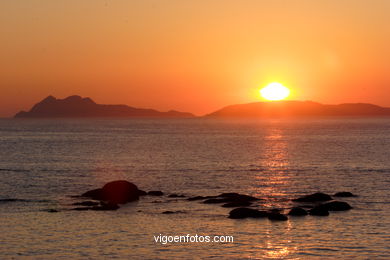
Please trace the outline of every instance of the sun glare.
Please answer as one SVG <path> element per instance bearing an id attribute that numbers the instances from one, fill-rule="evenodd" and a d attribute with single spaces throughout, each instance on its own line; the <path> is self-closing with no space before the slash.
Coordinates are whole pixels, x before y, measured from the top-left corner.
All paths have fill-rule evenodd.
<path id="1" fill-rule="evenodd" d="M 290 90 L 281 84 L 276 82 L 268 84 L 266 87 L 265 87 L 260 90 L 260 93 L 263 98 L 270 101 L 275 101 L 282 100 L 288 97 L 290 93 Z"/>

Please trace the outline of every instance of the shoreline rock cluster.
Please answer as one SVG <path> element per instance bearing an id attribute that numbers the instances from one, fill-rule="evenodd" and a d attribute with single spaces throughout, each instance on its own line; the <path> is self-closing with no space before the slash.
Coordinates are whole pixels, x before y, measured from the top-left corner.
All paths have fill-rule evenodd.
<path id="1" fill-rule="evenodd" d="M 147 192 L 139 189 L 136 185 L 125 180 L 118 180 L 107 183 L 101 188 L 90 190 L 77 197 L 88 198 L 96 201 L 85 201 L 73 203 L 72 205 L 77 206 L 83 206 L 74 208 L 72 210 L 116 210 L 120 208 L 119 204 L 124 204 L 135 201 L 139 201 L 139 197 L 148 195 L 151 196 L 162 196 L 165 194 L 161 191 L 151 191 Z"/>
<path id="2" fill-rule="evenodd" d="M 284 215 L 281 209 L 261 210 L 254 208 L 252 204 L 257 201 L 261 201 L 262 199 L 248 195 L 232 192 L 211 196 L 198 196 L 185 198 L 187 196 L 180 194 L 171 194 L 166 196 L 169 198 L 181 198 L 190 201 L 219 205 L 225 208 L 234 208 L 229 213 L 228 218 L 233 219 L 258 218 L 267 218 L 274 221 L 284 221 L 288 220 L 288 216 L 304 216 L 308 215 L 317 216 L 328 216 L 331 211 L 346 211 L 353 208 L 348 203 L 343 201 L 333 200 L 333 197 L 341 198 L 346 197 L 355 197 L 357 196 L 349 192 L 337 192 L 332 196 L 320 192 L 307 195 L 291 200 L 294 203 L 299 204 L 289 209 L 288 213 Z M 91 190 L 82 194 L 77 198 L 88 198 L 89 200 L 73 203 L 72 205 L 77 207 L 70 209 L 79 211 L 90 210 L 116 210 L 120 208 L 119 204 L 125 204 L 131 202 L 138 201 L 141 196 L 163 196 L 164 192 L 155 190 L 147 192 L 140 189 L 134 184 L 124 180 L 118 180 L 107 183 L 101 188 Z M 165 211 L 161 214 L 168 214 L 181 213 L 184 211 Z"/>

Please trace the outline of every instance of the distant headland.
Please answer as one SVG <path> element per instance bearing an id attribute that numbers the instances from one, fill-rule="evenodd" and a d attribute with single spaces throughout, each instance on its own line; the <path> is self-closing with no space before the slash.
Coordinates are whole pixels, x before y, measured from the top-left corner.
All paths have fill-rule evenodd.
<path id="1" fill-rule="evenodd" d="M 376 105 L 363 103 L 348 103 L 336 105 L 327 105 L 309 101 L 278 101 L 276 102 L 258 102 L 246 104 L 241 104 L 228 106 L 207 115 L 204 117 L 217 118 L 224 118 L 231 117 L 242 118 L 255 117 L 259 118 L 270 117 L 293 117 L 316 116 L 390 116 L 390 108 L 382 107 Z"/>
<path id="2" fill-rule="evenodd" d="M 259 102 L 244 104 L 230 105 L 204 116 L 206 118 L 258 118 L 281 117 L 329 116 L 390 116 L 390 108 L 364 103 L 348 103 L 336 105 L 332 105 L 322 104 L 310 101 L 276 101 L 274 102 Z M 91 99 L 75 95 L 62 99 L 58 99 L 52 96 L 49 96 L 36 104 L 28 112 L 22 111 L 16 114 L 14 118 L 74 118 L 81 117 L 86 118 L 90 117 L 127 118 L 191 118 L 196 117 L 192 114 L 187 112 L 182 112 L 171 110 L 167 112 L 162 112 L 152 109 L 137 108 L 124 105 L 111 105 L 97 104 Z"/>
<path id="3" fill-rule="evenodd" d="M 190 113 L 174 111 L 162 112 L 152 109 L 135 108 L 125 105 L 108 105 L 98 104 L 89 98 L 84 98 L 74 95 L 63 99 L 58 99 L 52 96 L 49 96 L 33 106 L 29 112 L 22 111 L 18 113 L 13 117 L 18 118 L 55 118 L 100 117 L 119 117 L 146 118 L 144 117 L 153 118 L 190 118 L 195 116 Z"/>

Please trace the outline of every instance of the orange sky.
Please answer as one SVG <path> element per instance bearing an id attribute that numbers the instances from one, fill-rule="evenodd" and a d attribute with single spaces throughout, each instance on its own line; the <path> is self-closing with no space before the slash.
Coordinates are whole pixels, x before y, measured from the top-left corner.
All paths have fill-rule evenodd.
<path id="1" fill-rule="evenodd" d="M 26 110 L 49 94 L 61 98 L 74 94 L 91 97 L 98 103 L 121 103 L 139 107 L 148 107 L 164 110 L 173 109 L 192 112 L 199 115 L 210 112 L 226 105 L 259 101 L 258 89 L 270 82 L 277 81 L 290 88 L 292 92 L 290 99 L 319 101 L 323 103 L 368 102 L 390 107 L 390 1 L 385 0 L 261 1 L 199 0 L 195 1 L 169 0 L 144 0 L 140 1 L 112 0 L 43 0 L 39 1 L 3 0 L 0 5 L 0 116 L 10 116 L 22 109 Z"/>

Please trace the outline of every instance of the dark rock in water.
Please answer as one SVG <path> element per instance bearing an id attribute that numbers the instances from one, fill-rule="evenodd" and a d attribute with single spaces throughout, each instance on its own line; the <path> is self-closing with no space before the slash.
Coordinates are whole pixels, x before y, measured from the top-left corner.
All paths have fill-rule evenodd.
<path id="1" fill-rule="evenodd" d="M 183 195 L 175 194 L 171 194 L 167 197 L 172 198 L 182 198 L 186 196 Z"/>
<path id="2" fill-rule="evenodd" d="M 304 209 L 300 207 L 294 207 L 289 211 L 288 215 L 295 216 L 303 216 L 308 215 L 308 212 Z"/>
<path id="3" fill-rule="evenodd" d="M 321 205 L 318 207 L 322 207 L 328 210 L 329 211 L 344 211 L 352 209 L 352 208 L 348 203 L 339 201 L 333 201 Z"/>
<path id="4" fill-rule="evenodd" d="M 315 207 L 310 210 L 309 209 L 309 214 L 315 216 L 328 216 L 329 214 L 328 210 L 325 208 L 321 206 L 323 205 L 320 205 Z"/>
<path id="5" fill-rule="evenodd" d="M 188 201 L 191 201 L 202 200 L 214 198 L 219 198 L 216 196 L 197 196 L 193 197 L 187 198 Z"/>
<path id="6" fill-rule="evenodd" d="M 203 203 L 208 204 L 212 204 L 225 203 L 233 201 L 229 198 L 210 198 L 212 199 L 208 199 L 204 201 L 203 202 Z"/>
<path id="7" fill-rule="evenodd" d="M 0 203 L 16 202 L 25 202 L 28 200 L 22 199 L 10 198 L 6 198 L 4 199 L 0 199 Z"/>
<path id="8" fill-rule="evenodd" d="M 228 218 L 234 219 L 253 218 L 260 218 L 267 217 L 268 215 L 268 213 L 264 211 L 260 211 L 255 209 L 247 208 L 237 208 L 230 211 Z"/>
<path id="9" fill-rule="evenodd" d="M 217 196 L 201 196 L 191 197 L 186 200 L 193 201 L 200 200 L 204 200 L 204 202 L 202 203 L 209 204 L 228 203 L 232 203 L 234 202 L 239 203 L 240 201 L 243 205 L 247 205 L 249 204 L 245 202 L 250 202 L 252 201 L 259 200 L 259 199 L 252 196 L 236 193 L 223 193 Z"/>
<path id="10" fill-rule="evenodd" d="M 331 196 L 327 194 L 323 193 L 316 193 L 308 195 L 295 199 L 291 200 L 293 201 L 298 202 L 314 202 L 327 201 L 332 200 Z"/>
<path id="11" fill-rule="evenodd" d="M 71 210 L 82 211 L 90 210 L 93 208 L 89 207 L 79 207 L 75 208 L 71 209 Z"/>
<path id="12" fill-rule="evenodd" d="M 139 191 L 136 185 L 127 181 L 123 180 L 120 180 L 116 181 L 110 182 L 104 185 L 102 189 L 103 200 L 111 202 L 113 204 L 123 204 L 129 202 L 135 201 L 139 199 L 138 191 L 139 193 Z"/>
<path id="13" fill-rule="evenodd" d="M 99 189 L 97 189 L 91 190 L 86 192 L 81 195 L 83 197 L 87 197 L 97 200 L 101 200 L 103 199 L 102 190 L 100 187 Z"/>
<path id="14" fill-rule="evenodd" d="M 251 202 L 247 201 L 235 201 L 233 202 L 229 202 L 222 205 L 222 207 L 228 208 L 235 207 L 243 207 L 250 206 L 251 204 Z"/>
<path id="15" fill-rule="evenodd" d="M 268 219 L 278 221 L 284 221 L 288 220 L 288 217 L 286 215 L 279 213 L 269 213 L 268 215 Z"/>
<path id="16" fill-rule="evenodd" d="M 303 208 L 311 209 L 315 206 L 311 205 L 300 205 L 301 208 Z"/>
<path id="17" fill-rule="evenodd" d="M 241 195 L 238 193 L 223 193 L 217 196 L 218 197 L 235 197 Z"/>
<path id="18" fill-rule="evenodd" d="M 237 196 L 233 197 L 235 201 L 256 201 L 261 199 L 252 196 L 240 194 Z"/>
<path id="19" fill-rule="evenodd" d="M 100 204 L 93 206 L 79 207 L 71 209 L 71 210 L 82 211 L 90 210 L 101 211 L 107 211 L 116 210 L 120 208 L 117 204 L 110 202 L 101 202 Z"/>
<path id="20" fill-rule="evenodd" d="M 204 203 L 208 204 L 219 203 L 226 203 L 233 202 L 245 204 L 248 202 L 259 200 L 260 199 L 247 195 L 246 195 L 235 193 L 224 193 L 219 195 L 218 194 L 217 198 L 212 198 L 204 201 Z"/>
<path id="21" fill-rule="evenodd" d="M 83 206 L 96 206 L 100 204 L 99 202 L 93 201 L 84 201 L 82 202 L 77 202 L 72 204 L 72 205 Z"/>
<path id="22" fill-rule="evenodd" d="M 48 209 L 47 212 L 51 213 L 55 213 L 60 212 L 58 210 L 54 209 Z"/>
<path id="23" fill-rule="evenodd" d="M 115 210 L 119 209 L 119 206 L 117 204 L 110 202 L 108 203 L 103 203 L 99 206 L 95 206 L 91 208 L 91 210 L 95 210 L 108 211 Z"/>
<path id="24" fill-rule="evenodd" d="M 95 200 L 108 201 L 114 204 L 123 204 L 128 202 L 135 201 L 139 199 L 139 191 L 136 185 L 127 181 L 123 180 L 119 180 L 117 181 L 109 182 L 102 187 L 104 188 L 91 190 L 81 195 L 84 197 L 88 197 Z"/>
<path id="25" fill-rule="evenodd" d="M 338 192 L 336 193 L 332 196 L 339 197 L 356 197 L 356 195 L 355 195 L 350 192 Z"/>
<path id="26" fill-rule="evenodd" d="M 179 213 L 183 213 L 183 211 L 165 211 L 161 213 L 164 214 L 172 214 Z"/>
<path id="27" fill-rule="evenodd" d="M 220 196 L 224 194 L 222 194 L 217 197 L 229 198 L 232 201 L 252 201 L 261 200 L 257 198 L 252 196 L 242 194 L 234 193 L 225 193 L 225 195 L 227 194 L 231 194 L 228 196 Z"/>
<path id="28" fill-rule="evenodd" d="M 272 213 L 279 213 L 283 210 L 276 208 L 270 210 L 267 212 Z"/>
<path id="29" fill-rule="evenodd" d="M 186 200 L 191 201 L 201 200 L 209 198 L 210 197 L 200 196 L 194 196 L 196 197 L 191 197 Z"/>
<path id="30" fill-rule="evenodd" d="M 176 212 L 172 211 L 166 211 L 162 212 L 162 214 L 173 214 Z"/>
<path id="31" fill-rule="evenodd" d="M 157 196 L 162 196 L 165 194 L 161 191 L 150 191 L 146 193 L 148 194 L 146 195 Z"/>
<path id="32" fill-rule="evenodd" d="M 147 192 L 143 190 L 138 190 L 138 194 L 139 196 L 143 196 L 147 195 Z"/>

